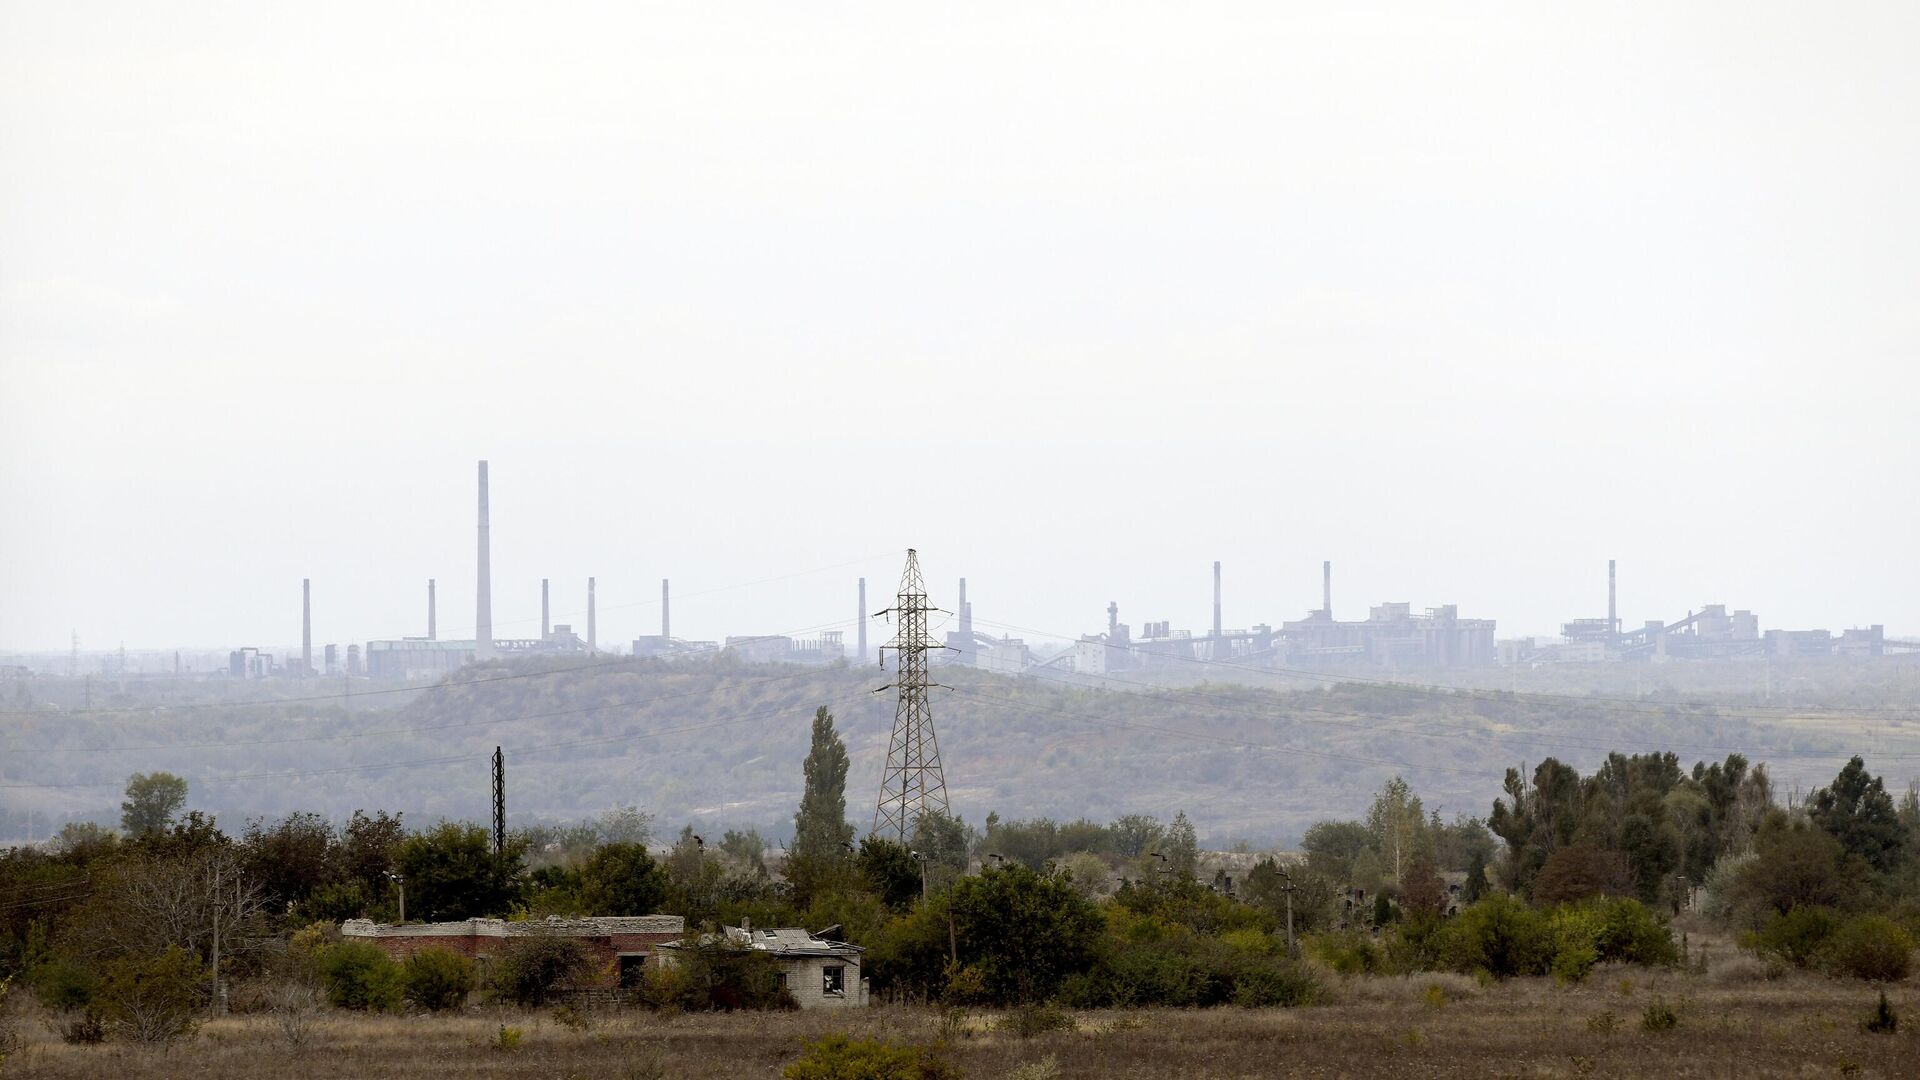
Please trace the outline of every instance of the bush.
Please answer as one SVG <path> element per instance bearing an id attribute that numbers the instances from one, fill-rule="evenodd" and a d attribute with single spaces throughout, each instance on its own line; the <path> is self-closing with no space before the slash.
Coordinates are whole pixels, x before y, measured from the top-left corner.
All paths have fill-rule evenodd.
<path id="1" fill-rule="evenodd" d="M 39 1001 L 45 1006 L 62 1012 L 84 1008 L 91 1003 L 101 981 L 96 974 L 65 959 L 53 959 L 35 966 L 26 973 L 26 981 Z"/>
<path id="2" fill-rule="evenodd" d="M 571 989 L 586 977 L 591 967 L 590 957 L 584 944 L 577 939 L 557 936 L 543 936 L 512 940 L 495 964 L 490 979 L 491 989 L 499 999 L 523 1006 L 541 1006 L 557 994 Z"/>
<path id="3" fill-rule="evenodd" d="M 1548 919 L 1552 934 L 1554 953 L 1550 966 L 1551 973 L 1562 982 L 1581 982 L 1598 962 L 1614 962 L 1650 965 L 1673 965 L 1680 958 L 1670 932 L 1653 911 L 1636 900 L 1622 897 L 1596 897 L 1575 905 L 1565 905 L 1551 913 Z"/>
<path id="4" fill-rule="evenodd" d="M 670 977 L 676 994 L 670 1006 L 687 1011 L 777 1010 L 798 1008 L 797 1002 L 781 981 L 780 963 L 768 953 L 719 941 L 684 944 L 675 954 L 675 962 L 659 974 Z"/>
<path id="5" fill-rule="evenodd" d="M 1830 909 L 1818 906 L 1796 906 L 1784 913 L 1771 915 L 1760 929 L 1743 936 L 1741 944 L 1763 958 L 1774 957 L 1801 968 L 1813 966 L 1822 954 L 1828 939 L 1839 926 L 1839 919 Z"/>
<path id="6" fill-rule="evenodd" d="M 1344 930 L 1315 935 L 1307 939 L 1306 946 L 1308 954 L 1338 974 L 1348 975 L 1376 973 L 1382 969 L 1384 957 L 1378 944 L 1366 932 L 1358 930 Z"/>
<path id="7" fill-rule="evenodd" d="M 1832 974 L 1879 982 L 1897 982 L 1906 978 L 1910 971 L 1914 941 L 1898 924 L 1882 916 L 1862 916 L 1850 920 L 1835 929 L 1826 940 L 1820 956 L 1822 966 Z"/>
<path id="8" fill-rule="evenodd" d="M 1553 933 L 1547 917 L 1512 896 L 1492 896 L 1466 908 L 1445 931 L 1442 951 L 1451 967 L 1467 973 L 1483 971 L 1498 979 L 1546 972 L 1555 953 Z"/>
<path id="9" fill-rule="evenodd" d="M 1659 1033 L 1673 1030 L 1678 1024 L 1678 1015 L 1662 998 L 1656 997 L 1644 1009 L 1642 1019 L 1642 1026 L 1646 1031 Z"/>
<path id="10" fill-rule="evenodd" d="M 402 981 L 406 1000 L 428 1011 L 446 1011 L 462 1007 L 475 985 L 474 965 L 464 957 L 447 949 L 427 949 L 410 956 L 403 965 Z"/>
<path id="11" fill-rule="evenodd" d="M 106 1037 L 105 1019 L 100 1010 L 94 1007 L 88 1007 L 76 1015 L 61 1027 L 60 1033 L 63 1041 L 69 1044 L 82 1045 L 91 1045 L 103 1042 Z"/>
<path id="12" fill-rule="evenodd" d="M 942 1058 L 936 1049 L 905 1046 L 874 1040 L 853 1040 L 842 1034 L 831 1034 L 807 1044 L 800 1059 L 788 1065 L 781 1075 L 788 1080 L 955 1080 L 960 1074 Z"/>
<path id="13" fill-rule="evenodd" d="M 197 1026 L 197 1017 L 202 1006 L 205 971 L 195 957 L 177 946 L 171 946 L 164 953 L 122 957 L 106 968 L 97 997 L 104 1018 L 116 1034 L 137 1042 L 152 1044 L 166 1043 L 191 1035 Z"/>
<path id="14" fill-rule="evenodd" d="M 1072 1031 L 1076 1025 L 1074 1018 L 1068 1013 L 1053 1005 L 1026 1005 L 1014 1008 L 995 1025 L 995 1029 L 1009 1032 L 1022 1039 L 1058 1030 Z"/>
<path id="15" fill-rule="evenodd" d="M 405 989 L 403 969 L 378 946 L 366 941 L 344 941 L 321 950 L 318 963 L 319 972 L 329 1003 L 340 1008 L 365 1011 L 395 1011 L 401 1007 Z"/>
<path id="16" fill-rule="evenodd" d="M 1288 962 L 1277 962 L 1242 974 L 1235 982 L 1232 1001 L 1235 1005 L 1248 1008 L 1267 1007 L 1292 1007 L 1310 1004 L 1319 996 L 1319 985 L 1310 972 L 1301 965 Z"/>

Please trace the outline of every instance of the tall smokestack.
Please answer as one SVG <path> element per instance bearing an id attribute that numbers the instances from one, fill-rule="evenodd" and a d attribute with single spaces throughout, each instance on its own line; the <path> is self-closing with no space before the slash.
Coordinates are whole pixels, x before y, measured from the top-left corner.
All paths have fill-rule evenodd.
<path id="1" fill-rule="evenodd" d="M 966 579 L 962 576 L 959 580 L 958 589 L 958 617 L 959 625 L 958 629 L 964 641 L 971 639 L 971 617 L 970 606 L 967 600 Z"/>
<path id="2" fill-rule="evenodd" d="M 427 593 L 427 640 L 437 640 L 436 579 L 429 579 Z"/>
<path id="3" fill-rule="evenodd" d="M 488 487 L 488 464 L 484 459 L 478 462 L 478 531 L 476 639 L 475 653 L 477 659 L 484 660 L 492 657 L 494 652 L 491 612 L 490 569 L 490 521 Z"/>
<path id="4" fill-rule="evenodd" d="M 1619 630 L 1616 601 L 1616 561 L 1609 559 L 1609 588 L 1608 617 L 1609 633 L 1617 634 Z"/>
<path id="5" fill-rule="evenodd" d="M 1323 561 L 1323 611 L 1327 619 L 1331 620 L 1333 615 L 1331 601 L 1331 561 Z"/>
<path id="6" fill-rule="evenodd" d="M 863 576 L 858 581 L 857 614 L 857 656 L 859 660 L 864 661 L 868 649 L 867 634 L 866 583 Z"/>
<path id="7" fill-rule="evenodd" d="M 596 618 L 595 581 L 594 577 L 589 577 L 587 585 L 588 604 L 587 609 L 587 644 L 590 652 L 597 652 L 597 627 Z"/>
<path id="8" fill-rule="evenodd" d="M 543 641 L 551 636 L 550 622 L 549 591 L 549 579 L 542 578 L 542 608 L 541 637 Z"/>
<path id="9" fill-rule="evenodd" d="M 310 580 L 303 578 L 302 653 L 302 665 L 300 677 L 305 678 L 310 676 L 313 672 L 311 649 L 310 612 Z"/>
<path id="10" fill-rule="evenodd" d="M 1213 603 L 1212 636 L 1217 641 L 1222 637 L 1222 613 L 1221 564 L 1218 560 L 1213 565 Z"/>
<path id="11" fill-rule="evenodd" d="M 670 623 L 669 588 L 669 580 L 663 577 L 661 585 L 661 635 L 663 639 L 671 639 Z"/>

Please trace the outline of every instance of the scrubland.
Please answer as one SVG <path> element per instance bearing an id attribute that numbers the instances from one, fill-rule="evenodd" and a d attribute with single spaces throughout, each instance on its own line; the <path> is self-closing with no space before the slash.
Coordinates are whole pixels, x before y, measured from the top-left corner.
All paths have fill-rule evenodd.
<path id="1" fill-rule="evenodd" d="M 944 1059 L 964 1077 L 1582 1077 L 1912 1077 L 1920 1072 L 1920 985 L 1911 980 L 1890 988 L 1889 999 L 1903 1021 L 1897 1034 L 1870 1034 L 1861 1027 L 1878 993 L 1861 982 L 1794 973 L 1769 980 L 1757 961 L 1731 955 L 1704 974 L 1608 966 L 1573 987 L 1538 978 L 1487 984 L 1459 975 L 1328 977 L 1324 1003 L 1297 1009 L 1071 1011 L 1072 1028 L 1023 1037 L 1007 1030 L 1006 1013 L 985 1010 L 958 1014 L 902 1004 L 857 1011 L 662 1015 L 619 1008 L 574 1015 L 486 1007 L 452 1015 L 370 1015 L 322 1010 L 289 1022 L 285 1014 L 234 1015 L 205 1023 L 190 1041 L 151 1051 L 125 1044 L 71 1045 L 59 1040 L 55 1017 L 28 1007 L 16 1017 L 21 1044 L 2 1067 L 9 1073 L 42 1077 L 421 1077 L 702 1078 L 778 1076 L 809 1041 L 833 1032 L 920 1046 L 942 1043 Z M 1669 1030 L 1647 1030 L 1645 1016 L 1660 1003 L 1671 1009 L 1677 1021 Z M 513 1049 L 499 1047 L 501 1026 L 521 1032 Z"/>

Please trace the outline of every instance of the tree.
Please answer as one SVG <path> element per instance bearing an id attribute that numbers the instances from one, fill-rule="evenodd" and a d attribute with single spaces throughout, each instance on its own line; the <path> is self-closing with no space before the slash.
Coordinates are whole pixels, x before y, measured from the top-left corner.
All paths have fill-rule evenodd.
<path id="1" fill-rule="evenodd" d="M 1448 897 L 1446 886 L 1432 857 L 1423 854 L 1412 861 L 1401 881 L 1402 905 L 1411 916 L 1438 916 L 1446 910 Z"/>
<path id="2" fill-rule="evenodd" d="M 805 785 L 801 804 L 795 816 L 794 856 L 803 859 L 833 860 L 842 857 L 853 839 L 854 829 L 845 819 L 846 802 L 845 787 L 849 761 L 845 746 L 835 731 L 832 714 L 823 706 L 818 709 L 813 720 L 811 748 L 804 764 Z"/>
<path id="3" fill-rule="evenodd" d="M 992 1000 L 1002 1002 L 1045 1000 L 1065 976 L 1086 970 L 1094 961 L 1094 947 L 1104 923 L 1099 910 L 1064 880 L 1042 876 L 1016 864 L 960 879 L 947 897 L 961 964 L 977 969 Z"/>
<path id="4" fill-rule="evenodd" d="M 170 1042 L 193 1033 L 201 1005 L 204 969 L 194 955 L 176 946 L 157 953 L 126 955 L 108 966 L 97 997 L 105 1017 L 118 1034 L 134 1042 L 157 1044 Z"/>
<path id="5" fill-rule="evenodd" d="M 654 815 L 641 811 L 635 806 L 616 803 L 613 807 L 603 812 L 595 823 L 599 841 L 606 844 L 621 843 L 644 845 L 649 843 L 653 836 Z"/>
<path id="6" fill-rule="evenodd" d="M 1159 847 L 1163 842 L 1165 830 L 1155 819 L 1146 815 L 1133 814 L 1121 816 L 1109 826 L 1116 854 L 1129 859 L 1138 858 Z"/>
<path id="7" fill-rule="evenodd" d="M 1396 884 L 1400 882 L 1405 869 L 1415 855 L 1430 844 L 1424 833 L 1424 819 L 1420 801 L 1402 777 L 1396 776 L 1385 783 L 1370 807 L 1367 824 L 1373 846 L 1389 869 L 1390 875 Z"/>
<path id="8" fill-rule="evenodd" d="M 386 887 L 385 873 L 393 868 L 395 852 L 406 836 L 401 815 L 377 811 L 372 817 L 359 810 L 355 810 L 342 835 L 340 857 L 341 871 L 347 878 L 359 881 L 373 895 Z"/>
<path id="9" fill-rule="evenodd" d="M 834 729 L 832 714 L 823 706 L 817 709 L 813 722 L 810 749 L 804 763 L 804 788 L 801 802 L 795 817 L 795 835 L 785 874 L 802 897 L 810 895 L 823 880 L 835 877 L 848 858 L 855 829 L 846 821 L 845 783 L 850 762 L 844 745 Z"/>
<path id="10" fill-rule="evenodd" d="M 184 806 L 188 792 L 187 780 L 166 772 L 155 772 L 150 774 L 133 774 L 127 782 L 124 801 L 121 805 L 123 830 L 131 836 L 139 836 L 160 831 L 170 824 Z"/>
<path id="11" fill-rule="evenodd" d="M 1837 840 L 1822 830 L 1802 827 L 1770 829 L 1758 837 L 1757 856 L 1739 867 L 1732 886 L 1731 907 L 1745 922 L 1756 923 L 1768 911 L 1785 914 L 1797 906 L 1847 908 L 1859 897 L 1868 866 L 1862 857 L 1849 853 Z"/>
<path id="12" fill-rule="evenodd" d="M 522 890 L 523 842 L 510 837 L 505 852 L 494 855 L 488 830 L 473 824 L 445 822 L 428 832 L 409 835 L 395 850 L 395 862 L 404 880 L 410 910 L 427 922 L 506 915 L 520 898 Z"/>
<path id="13" fill-rule="evenodd" d="M 659 911 L 668 893 L 669 883 L 666 872 L 650 856 L 643 845 L 629 843 L 606 844 L 596 850 L 580 868 L 580 897 L 583 906 L 590 915 L 631 916 L 651 914 Z"/>
<path id="14" fill-rule="evenodd" d="M 1839 841 L 1848 852 L 1862 857 L 1879 872 L 1894 870 L 1901 860 L 1907 834 L 1892 799 L 1885 789 L 1882 779 L 1868 775 L 1862 758 L 1855 756 L 1842 769 L 1831 786 L 1814 791 L 1809 804 L 1809 816 L 1816 825 Z"/>
<path id="15" fill-rule="evenodd" d="M 1372 842 L 1371 834 L 1365 825 L 1355 822 L 1321 821 L 1309 826 L 1301 839 L 1301 847 L 1307 854 L 1309 867 L 1318 873 L 1344 884 L 1353 874 L 1354 861 L 1364 852 L 1370 850 Z"/>
<path id="16" fill-rule="evenodd" d="M 1557 849 L 1549 856 L 1530 883 L 1529 894 L 1534 903 L 1548 905 L 1576 901 L 1599 895 L 1630 895 L 1633 891 L 1633 879 L 1626 860 L 1620 853 L 1606 850 L 1590 844 L 1577 844 Z"/>
<path id="17" fill-rule="evenodd" d="M 907 847 L 880 836 L 868 836 L 862 842 L 857 857 L 858 869 L 868 888 L 891 909 L 906 910 L 921 894 L 921 876 L 919 863 Z"/>
<path id="18" fill-rule="evenodd" d="M 1167 830 L 1163 846 L 1169 868 L 1177 880 L 1190 880 L 1194 877 L 1198 854 L 1198 843 L 1195 829 L 1183 811 L 1179 811 Z"/>
<path id="19" fill-rule="evenodd" d="M 336 875 L 336 846 L 333 828 L 327 820 L 313 812 L 296 812 L 273 824 L 257 819 L 249 823 L 242 841 L 244 865 L 249 876 L 259 883 L 266 896 L 284 906 L 303 901 L 317 888 L 325 884 Z"/>

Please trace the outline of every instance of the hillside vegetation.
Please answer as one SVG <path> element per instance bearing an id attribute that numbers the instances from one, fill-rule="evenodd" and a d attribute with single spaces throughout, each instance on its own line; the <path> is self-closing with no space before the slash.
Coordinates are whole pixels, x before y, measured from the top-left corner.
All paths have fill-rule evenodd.
<path id="1" fill-rule="evenodd" d="M 868 667 L 821 668 L 599 660 L 560 668 L 499 664 L 466 670 L 451 686 L 417 693 L 258 705 L 173 705 L 162 710 L 14 713 L 4 769 L 8 783 L 54 785 L 27 791 L 43 818 L 116 817 L 117 791 L 131 772 L 164 769 L 194 780 L 192 806 L 229 818 L 311 809 L 340 820 L 358 808 L 404 811 L 411 819 L 484 819 L 488 812 L 488 754 L 505 747 L 512 819 L 577 819 L 615 805 L 640 805 L 666 825 L 753 826 L 784 836 L 797 800 L 811 714 L 822 704 L 834 712 L 850 753 L 850 818 L 866 826 L 892 720 L 891 673 Z M 1860 698 L 1883 699 L 1903 684 L 1883 678 L 1863 695 L 1853 683 L 1817 694 L 1803 677 L 1797 694 L 1834 702 L 1687 704 L 1669 689 L 1580 697 L 1480 689 L 1444 692 L 1356 682 L 1278 690 L 1215 684 L 1150 689 L 1121 676 L 1097 682 L 1050 674 L 1013 678 L 941 668 L 934 709 L 955 812 L 976 824 L 986 816 L 1110 819 L 1124 813 L 1187 814 L 1211 843 L 1289 841 L 1319 817 L 1355 813 L 1389 776 L 1406 775 L 1445 813 L 1486 814 L 1505 770 L 1553 756 L 1586 770 L 1613 748 L 1670 749 L 1689 762 L 1740 752 L 1767 764 L 1783 794 L 1824 783 L 1851 752 L 1867 751 L 1898 790 L 1920 774 L 1920 725 L 1912 705 L 1858 704 Z"/>

